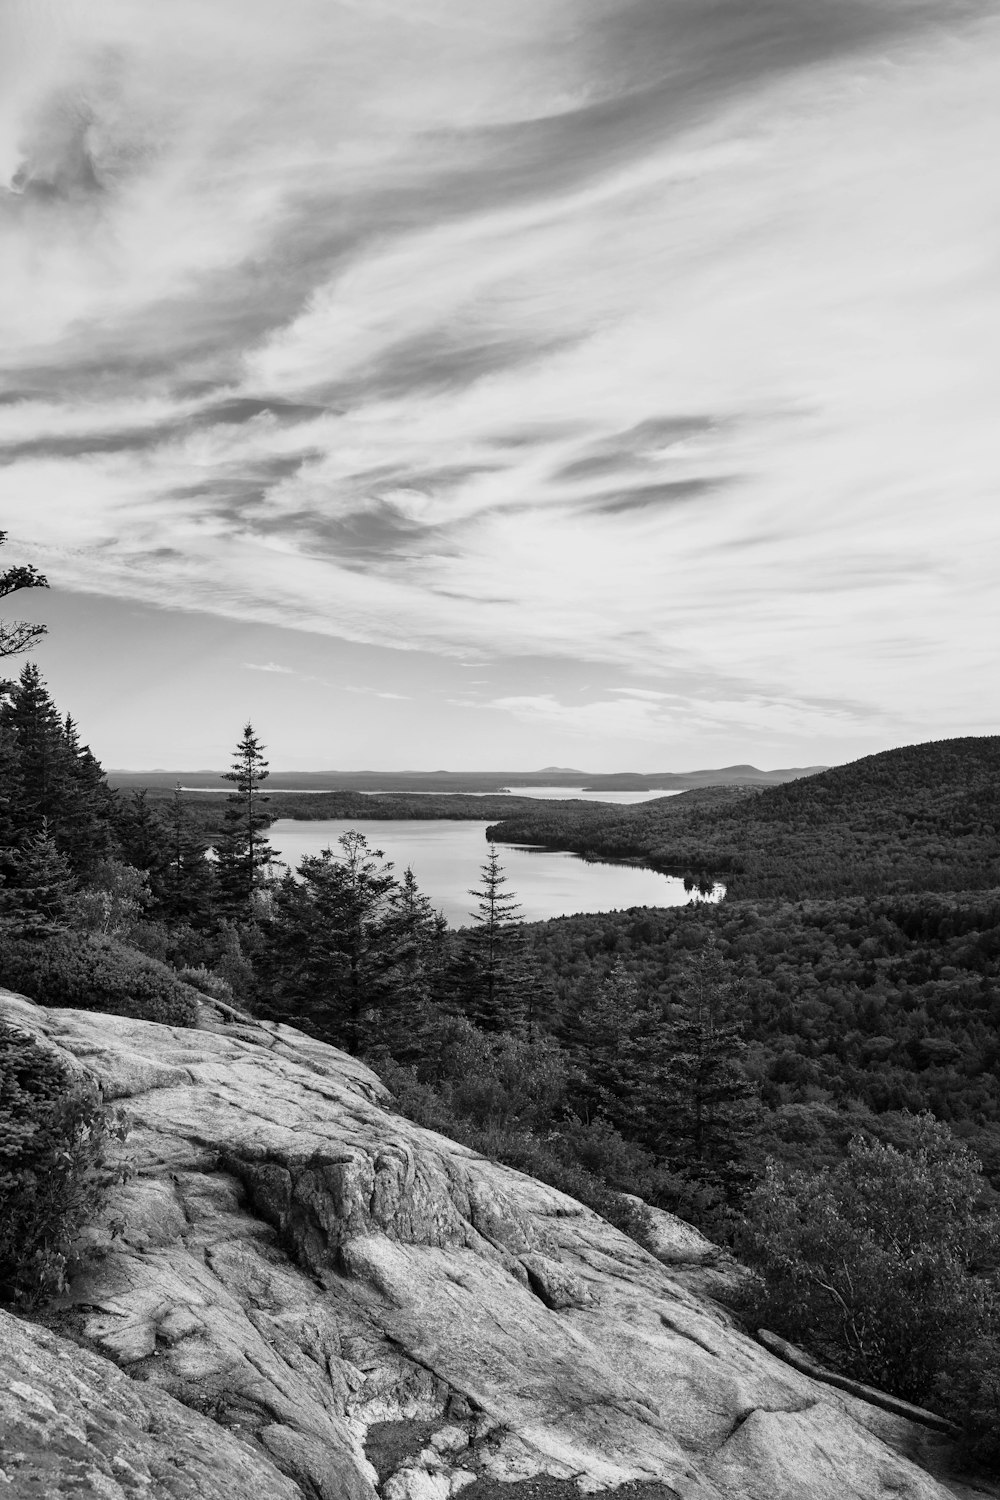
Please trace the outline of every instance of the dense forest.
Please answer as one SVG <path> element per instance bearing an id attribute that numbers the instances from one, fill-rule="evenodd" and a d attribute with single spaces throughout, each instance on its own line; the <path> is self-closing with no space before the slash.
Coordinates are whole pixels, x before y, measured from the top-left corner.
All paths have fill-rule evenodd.
<path id="1" fill-rule="evenodd" d="M 191 1008 L 198 990 L 285 1019 L 382 1061 L 401 1090 L 429 1084 L 452 1103 L 460 1096 L 441 1072 L 451 1036 L 464 1069 L 471 1025 L 491 1056 L 510 1043 L 531 1075 L 535 1051 L 558 1082 L 547 1113 L 532 1112 L 535 1133 L 576 1141 L 570 1153 L 614 1191 L 641 1177 L 648 1197 L 725 1232 L 726 1152 L 751 1176 L 768 1152 L 791 1164 L 830 1163 L 860 1125 L 884 1140 L 896 1138 L 901 1114 L 929 1110 L 972 1144 L 1000 1188 L 999 895 L 983 878 L 996 867 L 993 769 L 1000 740 L 956 741 L 908 748 L 764 791 L 719 787 L 629 808 L 530 801 L 500 828 L 508 836 L 604 838 L 613 854 L 635 854 L 638 830 L 658 840 L 667 826 L 699 832 L 701 850 L 739 823 L 784 856 L 763 884 L 781 879 L 850 893 L 794 900 L 736 899 L 735 880 L 724 902 L 520 923 L 493 844 L 484 871 L 481 920 L 462 933 L 448 931 L 409 873 L 393 872 L 361 838 L 289 875 L 272 869 L 266 831 L 275 815 L 483 815 L 484 797 L 263 795 L 267 762 L 250 725 L 236 749 L 229 795 L 141 789 L 116 793 L 73 723 L 55 708 L 36 667 L 29 663 L 0 703 L 3 792 L 0 808 L 0 980 L 32 993 L 118 1007 L 129 990 L 161 994 L 165 1017 Z M 650 1095 L 664 1090 L 694 969 L 709 964 L 716 1023 L 733 1028 L 728 1060 L 753 1088 L 753 1123 L 745 1140 L 694 1166 L 668 1144 Z M 978 877 L 963 894 L 938 889 L 970 849 Z M 880 840 L 878 857 L 856 882 L 856 844 Z M 742 883 L 771 867 L 760 853 Z M 935 877 L 910 890 L 932 859 Z M 949 817 L 958 818 L 956 839 L 944 838 Z"/>
<path id="2" fill-rule="evenodd" d="M 266 832 L 274 817 L 479 817 L 508 798 L 278 794 L 268 799 L 266 750 L 249 723 L 234 748 L 229 795 L 114 788 L 31 662 L 0 691 L 0 983 L 42 1001 L 196 1027 L 206 1004 L 290 1023 L 369 1060 L 411 1117 L 571 1192 L 641 1240 L 648 1228 L 644 1203 L 681 1213 L 759 1267 L 758 1301 L 780 1333 L 815 1341 L 829 1360 L 951 1410 L 972 1413 L 975 1451 L 995 1459 L 1000 1397 L 1000 1295 L 986 1274 L 1000 1253 L 1000 873 L 998 850 L 1000 738 L 966 739 L 909 747 L 776 787 L 716 787 L 629 808 L 525 800 L 492 834 L 648 862 L 728 884 L 725 901 L 521 923 L 496 840 L 485 844 L 471 925 L 450 931 L 409 872 L 395 871 L 357 831 L 290 873 L 274 866 Z M 823 1245 L 806 1230 L 824 1214 L 853 1247 L 887 1172 L 908 1188 L 914 1220 L 943 1183 L 966 1205 L 962 1243 L 948 1241 L 948 1306 L 978 1352 L 959 1379 L 947 1338 L 920 1376 L 896 1372 L 882 1341 L 881 1365 L 843 1344 L 801 1290 Z M 66 1139 L 52 1135 L 55 1081 L 21 1036 L 0 1034 L 0 1191 L 33 1194 L 41 1180 L 15 1116 L 29 1106 L 53 1172 L 85 1160 L 88 1184 L 103 1180 L 90 1145 L 114 1135 L 96 1100 L 75 1098 Z M 15 1237 L 0 1241 L 0 1301 L 57 1289 L 61 1252 L 39 1249 L 44 1275 L 27 1265 Z M 95 1202 L 96 1187 L 74 1197 L 61 1187 L 51 1201 Z M 940 1270 L 943 1250 L 920 1243 Z"/>
<path id="3" fill-rule="evenodd" d="M 896 749 L 765 790 L 748 787 L 702 789 L 629 807 L 538 804 L 491 827 L 490 838 L 571 850 L 596 858 L 634 858 L 666 872 L 724 881 L 731 898 L 799 898 L 919 891 L 982 890 L 1000 885 L 1000 736 L 938 741 Z"/>
<path id="4" fill-rule="evenodd" d="M 975 1148 L 997 1189 L 1000 1181 L 1000 891 L 954 895 L 935 893 L 790 903 L 744 902 L 566 917 L 527 928 L 533 958 L 549 998 L 545 1024 L 561 1034 L 572 1030 L 581 994 L 622 973 L 665 1015 L 681 998 L 691 955 L 710 947 L 733 989 L 732 1013 L 744 1035 L 743 1069 L 759 1088 L 758 1147 L 797 1165 L 835 1160 L 858 1125 L 891 1138 L 898 1112 L 929 1110 Z"/>
<path id="5" fill-rule="evenodd" d="M 534 799 L 505 795 L 442 794 L 397 792 L 378 794 L 349 791 L 317 792 L 278 791 L 267 794 L 267 815 L 269 822 L 280 819 L 380 821 L 398 819 L 486 821 L 508 815 L 528 816 Z M 187 822 L 208 837 L 224 829 L 228 794 L 222 791 L 181 792 Z M 147 807 L 159 817 L 168 816 L 177 789 L 157 786 L 138 786 L 119 792 L 123 803 L 141 795 Z M 587 805 L 575 800 L 570 805 L 580 807 Z"/>

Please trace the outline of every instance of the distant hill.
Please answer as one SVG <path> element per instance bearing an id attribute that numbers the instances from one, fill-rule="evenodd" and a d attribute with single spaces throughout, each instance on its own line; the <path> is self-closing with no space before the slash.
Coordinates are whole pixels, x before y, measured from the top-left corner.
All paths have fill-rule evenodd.
<path id="1" fill-rule="evenodd" d="M 814 775 L 828 768 L 821 765 L 802 768 L 787 768 L 764 771 L 750 765 L 742 764 L 716 769 L 695 770 L 686 772 L 634 773 L 615 773 L 592 776 L 586 782 L 587 790 L 669 790 L 722 785 L 775 785 Z"/>
<path id="2" fill-rule="evenodd" d="M 989 888 L 1000 884 L 1000 735 L 936 741 L 888 751 L 781 785 L 759 788 L 745 783 L 692 790 L 680 796 L 627 807 L 542 805 L 496 825 L 490 835 L 504 840 L 569 849 L 595 857 L 636 858 L 663 870 L 723 879 L 731 896 L 783 897 Z"/>
<path id="3" fill-rule="evenodd" d="M 268 788 L 311 793 L 342 791 L 369 792 L 425 792 L 484 793 L 516 788 L 553 786 L 600 790 L 675 790 L 706 786 L 737 784 L 778 784 L 811 774 L 823 767 L 779 769 L 765 772 L 747 764 L 716 769 L 654 773 L 593 773 L 573 768 L 547 767 L 537 771 L 415 772 L 339 771 L 271 771 Z M 230 790 L 219 770 L 178 771 L 162 770 L 144 771 L 112 770 L 107 773 L 111 785 L 125 789 L 145 787 L 171 789 L 177 784 L 197 790 Z"/>

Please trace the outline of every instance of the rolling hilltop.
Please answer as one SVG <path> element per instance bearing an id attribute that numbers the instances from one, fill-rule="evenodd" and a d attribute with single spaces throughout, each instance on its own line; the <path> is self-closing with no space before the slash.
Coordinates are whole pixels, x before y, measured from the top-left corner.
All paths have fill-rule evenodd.
<path id="1" fill-rule="evenodd" d="M 508 842 L 532 843 L 576 851 L 597 858 L 637 859 L 664 870 L 719 878 L 735 897 L 786 897 L 988 888 L 1000 884 L 1000 735 L 936 741 L 892 750 L 781 785 L 761 789 L 746 785 L 694 789 L 680 796 L 627 807 L 540 805 L 492 827 L 489 836 Z"/>
<path id="2" fill-rule="evenodd" d="M 487 793 L 509 788 L 543 787 L 580 788 L 587 790 L 673 790 L 712 785 L 746 784 L 775 785 L 810 774 L 823 767 L 791 768 L 763 771 L 749 764 L 684 772 L 638 773 L 634 772 L 594 773 L 567 767 L 546 767 L 537 771 L 337 771 L 271 771 L 270 784 L 275 789 L 312 794 L 337 792 L 438 793 Z M 188 771 L 164 770 L 142 771 L 112 770 L 107 773 L 110 784 L 123 789 L 146 787 L 172 790 L 178 784 L 196 790 L 230 790 L 219 771 L 209 770 Z"/>

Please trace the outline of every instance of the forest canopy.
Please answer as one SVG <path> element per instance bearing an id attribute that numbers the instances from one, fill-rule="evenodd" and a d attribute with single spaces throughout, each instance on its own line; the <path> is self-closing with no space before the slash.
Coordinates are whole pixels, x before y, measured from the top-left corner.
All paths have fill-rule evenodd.
<path id="1" fill-rule="evenodd" d="M 487 836 L 506 842 L 531 843 L 575 851 L 594 858 L 637 859 L 665 872 L 717 879 L 725 884 L 730 898 L 779 897 L 790 901 L 806 897 L 988 889 L 1000 885 L 1000 735 L 938 741 L 895 749 L 776 787 L 709 788 L 627 807 L 539 803 L 491 827 Z"/>

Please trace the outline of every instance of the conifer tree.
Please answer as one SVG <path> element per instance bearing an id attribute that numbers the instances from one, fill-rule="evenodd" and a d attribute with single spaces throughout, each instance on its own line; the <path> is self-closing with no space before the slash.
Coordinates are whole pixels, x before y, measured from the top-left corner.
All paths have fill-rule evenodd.
<path id="1" fill-rule="evenodd" d="M 62 721 L 36 665 L 28 662 L 0 705 L 0 734 L 7 742 L 6 756 L 12 760 L 14 773 L 5 794 L 7 805 L 4 816 L 11 826 L 13 844 L 22 845 L 41 830 L 43 822 L 76 873 L 83 875 L 113 850 L 114 795 L 106 784 L 102 768 L 88 747 L 81 744 L 72 718 Z"/>
<path id="2" fill-rule="evenodd" d="M 603 1118 L 632 1137 L 644 1134 L 652 1095 L 657 1091 L 657 1056 L 662 1047 L 662 1026 L 659 1016 L 644 1002 L 636 981 L 619 959 L 601 983 L 585 982 L 575 997 L 573 1007 L 562 1023 L 559 1034 L 571 1061 L 569 1100 L 576 1113 L 587 1123 Z"/>
<path id="3" fill-rule="evenodd" d="M 510 883 L 500 863 L 495 845 L 491 843 L 488 859 L 480 868 L 481 886 L 468 890 L 477 900 L 476 910 L 470 914 L 474 925 L 466 931 L 461 967 L 462 1002 L 467 1016 L 483 1030 L 520 1034 L 526 1030 L 527 991 L 528 983 L 521 940 L 519 912 L 521 908 L 513 893 L 504 888 Z"/>
<path id="4" fill-rule="evenodd" d="M 11 852 L 17 883 L 0 885 L 0 916 L 10 923 L 15 934 L 35 938 L 44 937 L 66 925 L 76 885 L 67 861 L 48 832 L 47 825 L 43 822 L 42 830 L 22 848 Z"/>
<path id="5" fill-rule="evenodd" d="M 362 834 L 351 830 L 340 837 L 340 857 L 327 848 L 318 856 L 306 856 L 298 866 L 298 879 L 288 874 L 275 891 L 270 916 L 262 922 L 262 947 L 257 959 L 262 1009 L 354 1053 L 391 1044 L 392 1022 L 404 981 L 406 948 L 399 907 L 399 885 L 381 851 L 371 849 Z"/>
<path id="6" fill-rule="evenodd" d="M 177 786 L 163 818 L 164 843 L 154 889 L 162 915 L 169 921 L 186 922 L 195 927 L 205 927 L 211 922 L 215 895 L 215 872 L 206 852 L 204 841 L 192 824 L 179 786 Z"/>
<path id="7" fill-rule="evenodd" d="M 25 838 L 38 833 L 44 819 L 49 823 L 50 831 L 57 832 L 66 816 L 73 791 L 69 765 L 71 754 L 65 740 L 62 722 L 36 665 L 28 662 L 23 669 L 18 682 L 0 709 L 0 722 L 15 734 L 19 781 L 13 813 Z"/>
<path id="8" fill-rule="evenodd" d="M 63 723 L 63 734 L 69 783 L 61 826 L 59 832 L 61 845 L 69 855 L 74 868 L 84 876 L 111 852 L 114 842 L 115 793 L 108 787 L 103 769 L 88 745 L 81 744 L 76 724 L 68 714 Z"/>
<path id="9" fill-rule="evenodd" d="M 255 891 L 262 883 L 264 869 L 276 858 L 263 832 L 269 821 L 265 808 L 268 800 L 259 790 L 269 774 L 268 763 L 252 725 L 248 722 L 235 749 L 232 768 L 222 776 L 234 784 L 235 789 L 227 799 L 224 831 L 216 846 L 220 895 L 227 910 L 238 916 L 249 916 Z"/>
<path id="10" fill-rule="evenodd" d="M 699 954 L 686 970 L 680 985 L 680 999 L 664 1037 L 664 1057 L 660 1098 L 656 1111 L 660 1149 L 676 1169 L 688 1177 L 716 1185 L 729 1196 L 748 1184 L 746 1152 L 756 1121 L 756 1090 L 739 1063 L 745 1046 L 742 1027 L 734 1013 L 737 1003 L 735 988 L 719 955 L 710 950 Z"/>
<path id="11" fill-rule="evenodd" d="M 434 910 L 428 897 L 419 888 L 412 870 L 409 866 L 395 892 L 396 915 L 394 924 L 398 938 L 397 981 L 384 1006 L 382 1028 L 386 1045 L 396 1060 L 403 1063 L 419 1062 L 435 1047 L 440 1029 L 440 1004 L 444 997 L 444 983 L 448 954 L 446 921 L 442 913 Z"/>
<path id="12" fill-rule="evenodd" d="M 0 875 L 4 870 L 8 851 L 16 846 L 20 832 L 17 810 L 20 799 L 20 772 L 15 733 L 9 725 L 5 724 L 0 715 Z"/>
<path id="13" fill-rule="evenodd" d="M 165 822 L 148 801 L 148 788 L 143 787 L 132 790 L 128 797 L 117 803 L 115 810 L 115 833 L 122 857 L 138 869 L 145 871 L 149 877 L 151 890 L 158 896 L 161 880 L 161 875 L 166 865 L 168 834 Z"/>

